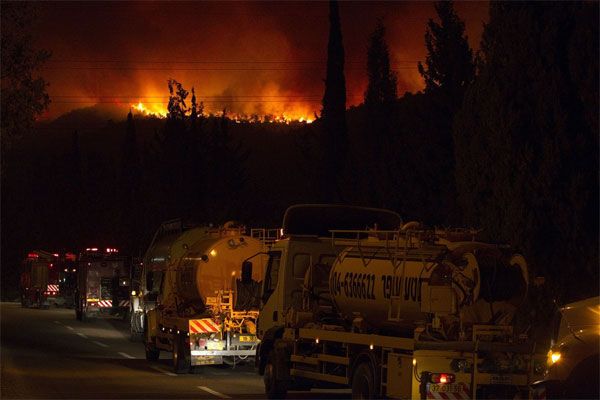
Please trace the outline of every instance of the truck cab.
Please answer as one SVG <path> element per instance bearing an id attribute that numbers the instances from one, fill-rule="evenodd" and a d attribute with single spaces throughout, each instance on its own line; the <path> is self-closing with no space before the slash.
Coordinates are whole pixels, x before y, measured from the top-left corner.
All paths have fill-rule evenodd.
<path id="1" fill-rule="evenodd" d="M 305 278 L 308 270 L 312 265 L 315 274 L 328 276 L 331 267 L 340 249 L 333 246 L 331 240 L 327 238 L 319 238 L 315 236 L 291 236 L 275 243 L 268 253 L 269 257 L 261 292 L 262 310 L 258 320 L 258 337 L 263 337 L 267 340 L 284 326 L 284 320 L 288 311 L 302 309 L 302 296 L 305 285 Z M 314 287 L 314 294 L 319 296 L 319 287 Z"/>
<path id="2" fill-rule="evenodd" d="M 77 299 L 75 307 L 77 320 L 86 320 L 93 317 L 117 315 L 124 318 L 129 308 L 128 303 L 130 282 L 129 261 L 126 257 L 118 254 L 118 250 L 113 248 L 102 249 L 96 247 L 87 249 L 80 254 L 77 267 Z"/>
<path id="3" fill-rule="evenodd" d="M 600 297 L 594 297 L 565 305 L 557 311 L 554 322 L 552 343 L 547 355 L 547 369 L 542 380 L 533 384 L 534 390 L 534 397 L 539 399 L 552 398 L 599 398 L 599 378 L 600 318 Z"/>
<path id="4" fill-rule="evenodd" d="M 310 315 L 298 310 L 306 310 L 308 305 L 306 294 L 310 296 L 310 305 L 315 308 L 312 313 L 327 313 L 332 307 L 329 291 L 329 276 L 331 268 L 338 255 L 345 247 L 332 240 L 331 229 L 362 229 L 379 224 L 384 228 L 395 227 L 401 223 L 401 218 L 395 213 L 384 210 L 349 206 L 314 204 L 290 206 L 283 217 L 283 236 L 271 246 L 261 290 L 261 310 L 257 325 L 257 334 L 261 342 L 257 350 L 256 364 L 261 375 L 263 374 L 269 354 L 273 349 L 274 341 L 282 336 L 286 322 L 301 319 Z"/>
<path id="5" fill-rule="evenodd" d="M 41 250 L 35 250 L 29 252 L 21 266 L 20 283 L 21 301 L 22 307 L 28 307 L 49 308 L 50 305 L 62 305 L 63 301 L 62 294 L 59 288 L 61 277 L 59 270 L 58 259 L 58 255 Z"/>

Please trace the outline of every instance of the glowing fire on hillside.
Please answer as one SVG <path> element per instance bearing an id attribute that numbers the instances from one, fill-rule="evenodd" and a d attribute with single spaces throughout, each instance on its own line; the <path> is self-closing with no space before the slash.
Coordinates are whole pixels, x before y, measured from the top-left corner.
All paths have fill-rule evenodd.
<path id="1" fill-rule="evenodd" d="M 227 112 L 227 117 L 237 123 L 283 123 L 287 124 L 294 123 L 298 123 L 311 124 L 316 117 L 311 118 L 300 113 L 290 112 L 282 112 L 279 114 L 266 114 L 262 115 L 254 114 L 250 115 L 241 113 L 231 113 Z M 166 118 L 167 114 L 167 104 L 163 104 L 155 102 L 151 103 L 143 103 L 139 101 L 135 104 L 131 104 L 132 111 L 136 114 L 160 118 Z M 224 114 L 222 110 L 217 112 L 203 112 L 202 115 L 207 116 L 213 116 L 220 117 Z"/>

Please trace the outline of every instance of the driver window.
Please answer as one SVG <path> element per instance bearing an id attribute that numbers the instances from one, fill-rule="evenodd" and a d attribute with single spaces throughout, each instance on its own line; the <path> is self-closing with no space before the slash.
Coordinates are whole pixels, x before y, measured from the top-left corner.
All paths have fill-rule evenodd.
<path id="1" fill-rule="evenodd" d="M 329 276 L 331 268 L 335 260 L 336 256 L 332 255 L 322 254 L 319 258 L 318 266 L 313 273 L 313 281 L 312 283 L 314 287 L 323 288 L 328 288 Z"/>
<path id="2" fill-rule="evenodd" d="M 281 256 L 281 251 L 274 251 L 269 253 L 269 259 L 267 267 L 267 271 L 264 283 L 263 296 L 265 302 L 269 296 L 273 293 L 277 285 L 280 264 Z"/>
<path id="3" fill-rule="evenodd" d="M 303 281 L 307 270 L 311 263 L 311 258 L 310 254 L 304 253 L 299 253 L 294 255 L 293 262 L 293 275 L 294 279 L 298 280 Z"/>

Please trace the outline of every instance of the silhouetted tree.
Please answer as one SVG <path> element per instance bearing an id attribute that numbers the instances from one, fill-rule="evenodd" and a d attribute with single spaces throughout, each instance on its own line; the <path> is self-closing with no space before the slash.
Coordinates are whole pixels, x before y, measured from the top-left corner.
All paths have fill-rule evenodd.
<path id="1" fill-rule="evenodd" d="M 472 50 L 470 49 L 466 35 L 464 22 L 458 17 L 454 9 L 452 1 L 440 1 L 435 4 L 435 9 L 438 15 L 439 23 L 430 18 L 425 36 L 425 40 L 427 51 L 425 66 L 419 62 L 418 69 L 425 80 L 427 92 L 440 90 L 452 99 L 457 108 L 460 103 L 464 90 L 474 77 L 474 66 Z"/>
<path id="2" fill-rule="evenodd" d="M 186 99 L 189 94 L 189 92 L 183 88 L 183 85 L 177 81 L 173 79 L 168 79 L 169 98 L 169 102 L 167 108 L 168 113 L 167 118 L 171 120 L 181 120 L 185 119 L 187 110 Z"/>
<path id="3" fill-rule="evenodd" d="M 0 13 L 0 79 L 0 186 L 2 191 L 1 258 L 2 297 L 12 296 L 18 287 L 15 283 L 19 269 L 15 267 L 21 262 L 25 244 L 34 242 L 34 236 L 28 223 L 38 210 L 32 211 L 32 198 L 24 197 L 34 184 L 29 178 L 25 163 L 27 153 L 26 149 L 14 150 L 17 141 L 33 131 L 35 119 L 46 110 L 49 100 L 46 90 L 47 84 L 39 75 L 39 69 L 49 57 L 49 53 L 35 48 L 31 32 L 36 20 L 36 7 L 33 3 L 17 2 L 2 2 Z"/>
<path id="4" fill-rule="evenodd" d="M 0 103 L 1 107 L 0 129 L 2 156 L 2 169 L 4 169 L 4 157 L 13 144 L 14 139 L 19 138 L 32 131 L 35 119 L 46 109 L 50 101 L 46 90 L 47 84 L 45 80 L 38 76 L 39 69 L 50 56 L 48 51 L 35 49 L 32 45 L 33 41 L 31 33 L 31 28 L 35 21 L 36 10 L 32 4 L 23 2 L 7 2 L 2 4 L 0 32 L 2 37 L 0 41 L 2 58 L 0 65 L 1 73 Z"/>
<path id="5" fill-rule="evenodd" d="M 404 132 L 400 135 L 396 152 L 405 156 L 399 160 L 400 164 L 395 170 L 403 170 L 400 186 L 409 188 L 414 192 L 403 201 L 407 207 L 408 202 L 414 204 L 409 207 L 415 214 L 425 217 L 428 222 L 434 224 L 448 224 L 454 221 L 456 213 L 456 190 L 454 182 L 454 148 L 452 128 L 456 111 L 462 102 L 464 91 L 473 78 L 474 70 L 473 56 L 464 32 L 465 26 L 455 13 L 452 2 L 441 1 L 434 4 L 439 21 L 429 20 L 425 36 L 427 52 L 425 66 L 419 63 L 418 68 L 425 81 L 426 86 L 424 94 L 413 97 L 406 103 L 407 109 L 403 107 L 408 114 L 401 117 L 407 120 L 404 126 L 400 125 Z M 407 126 L 412 126 L 412 130 L 406 130 Z"/>
<path id="6" fill-rule="evenodd" d="M 242 217 L 246 200 L 244 193 L 246 182 L 246 162 L 248 155 L 241 144 L 234 141 L 230 132 L 230 121 L 227 117 L 227 110 L 224 109 L 220 118 L 214 121 L 211 133 L 207 157 L 207 189 L 209 193 L 206 200 L 209 222 L 218 223 Z"/>
<path id="7" fill-rule="evenodd" d="M 353 174 L 357 181 L 363 181 L 354 191 L 362 194 L 371 206 L 390 206 L 391 188 L 389 183 L 390 179 L 388 175 L 390 162 L 394 155 L 391 147 L 392 141 L 392 115 L 397 97 L 397 79 L 395 74 L 390 68 L 389 50 L 385 41 L 385 27 L 380 19 L 368 41 L 367 60 L 368 86 L 364 96 L 367 123 L 363 126 L 360 145 L 355 147 L 356 151 L 352 161 Z"/>
<path id="8" fill-rule="evenodd" d="M 394 102 L 397 98 L 397 78 L 395 72 L 391 71 L 390 66 L 390 60 L 388 47 L 385 38 L 385 27 L 380 19 L 369 39 L 367 54 L 367 62 L 368 86 L 364 96 L 365 105 L 370 106 L 377 106 L 388 103 Z"/>
<path id="9" fill-rule="evenodd" d="M 324 131 L 324 147 L 322 148 L 324 160 L 323 167 L 324 184 L 323 193 L 330 201 L 341 196 L 340 183 L 340 177 L 345 166 L 347 147 L 347 131 L 345 111 L 346 105 L 346 92 L 344 70 L 344 51 L 338 5 L 337 1 L 332 0 L 329 4 L 329 18 L 330 26 L 328 46 L 327 70 L 325 82 L 325 92 L 322 102 L 323 106 L 321 114 Z"/>
<path id="10" fill-rule="evenodd" d="M 120 220 L 123 234 L 121 238 L 125 247 L 130 250 L 137 250 L 141 243 L 137 243 L 140 235 L 140 220 L 143 214 L 143 209 L 144 205 L 141 196 L 142 172 L 140 162 L 140 156 L 137 143 L 137 138 L 134 118 L 131 111 L 127 115 L 126 129 L 122 144 L 119 195 L 121 210 L 121 216 Z"/>
<path id="11" fill-rule="evenodd" d="M 68 204 L 72 206 L 66 208 L 67 214 L 65 228 L 67 240 L 70 246 L 76 247 L 82 245 L 80 241 L 81 236 L 85 219 L 80 205 L 82 204 L 84 196 L 84 186 L 82 166 L 82 158 L 79 133 L 76 129 L 71 136 L 71 144 L 65 159 L 65 163 L 64 168 L 65 190 L 63 194 L 64 204 Z"/>
<path id="12" fill-rule="evenodd" d="M 484 228 L 489 237 L 510 243 L 522 249 L 529 260 L 530 269 L 546 277 L 553 290 L 552 295 L 565 300 L 598 294 L 598 3 L 551 3 L 539 4 L 500 2 L 491 4 L 490 17 L 483 34 L 481 72 L 467 92 L 455 125 L 456 178 L 460 202 L 467 222 Z"/>

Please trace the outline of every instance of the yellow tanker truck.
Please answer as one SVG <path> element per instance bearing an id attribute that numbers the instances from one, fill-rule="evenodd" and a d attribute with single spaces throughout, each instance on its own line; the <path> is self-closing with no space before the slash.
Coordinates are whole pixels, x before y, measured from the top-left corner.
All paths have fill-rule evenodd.
<path id="1" fill-rule="evenodd" d="M 246 234 L 245 228 L 229 223 L 217 228 L 202 227 L 174 230 L 163 224 L 146 254 L 142 275 L 142 298 L 145 298 L 143 312 L 138 311 L 143 329 L 143 336 L 147 360 L 158 360 L 161 351 L 172 352 L 174 373 L 187 373 L 194 366 L 220 363 L 253 357 L 258 341 L 256 334 L 256 320 L 258 316 L 257 297 L 263 272 L 265 241 Z"/>
<path id="2" fill-rule="evenodd" d="M 423 229 L 418 223 L 403 224 L 398 214 L 386 210 L 324 205 L 290 206 L 283 219 L 284 238 L 271 247 L 261 293 L 262 303 L 258 324 L 259 345 L 256 361 L 259 373 L 264 376 L 265 391 L 268 398 L 283 398 L 288 390 L 303 390 L 313 387 L 351 388 L 353 398 L 374 398 L 385 397 L 409 399 L 527 398 L 530 384 L 543 370 L 543 361 L 533 356 L 534 346 L 511 325 L 515 312 L 526 296 L 528 283 L 527 264 L 522 256 L 511 252 L 510 248 L 476 241 L 475 231 Z"/>

